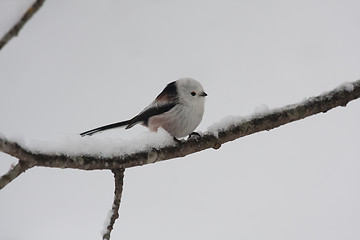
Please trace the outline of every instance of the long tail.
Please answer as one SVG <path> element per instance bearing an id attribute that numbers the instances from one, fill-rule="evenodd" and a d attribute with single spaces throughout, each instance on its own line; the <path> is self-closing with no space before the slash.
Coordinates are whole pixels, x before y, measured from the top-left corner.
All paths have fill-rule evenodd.
<path id="1" fill-rule="evenodd" d="M 83 137 L 86 136 L 90 136 L 98 132 L 106 130 L 115 128 L 124 126 L 129 125 L 129 124 L 131 120 L 126 120 L 128 121 L 124 121 L 107 125 L 90 130 L 79 134 Z"/>

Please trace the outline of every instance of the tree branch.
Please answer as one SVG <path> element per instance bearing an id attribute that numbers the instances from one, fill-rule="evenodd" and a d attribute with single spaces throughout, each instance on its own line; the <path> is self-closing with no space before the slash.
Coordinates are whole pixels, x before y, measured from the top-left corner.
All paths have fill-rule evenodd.
<path id="1" fill-rule="evenodd" d="M 19 161 L 16 165 L 11 168 L 6 174 L 0 177 L 0 190 L 17 177 L 22 173 L 34 166 L 29 162 Z"/>
<path id="2" fill-rule="evenodd" d="M 110 239 L 110 235 L 116 220 L 119 216 L 119 209 L 122 195 L 124 174 L 125 169 L 114 169 L 112 171 L 114 175 L 115 182 L 114 199 L 111 211 L 110 212 L 108 218 L 108 223 L 105 230 L 103 234 L 103 238 L 104 240 L 108 240 Z"/>
<path id="3" fill-rule="evenodd" d="M 65 154 L 57 154 L 41 153 L 29 150 L 14 141 L 10 141 L 0 134 L 0 151 L 6 153 L 19 159 L 19 163 L 6 174 L 0 178 L 0 190 L 23 172 L 34 166 L 40 166 L 62 168 L 71 168 L 88 170 L 99 169 L 111 169 L 114 174 L 115 182 L 114 199 L 105 230 L 103 234 L 103 239 L 110 239 L 110 235 L 116 220 L 119 216 L 118 212 L 119 210 L 123 187 L 124 169 L 131 167 L 138 166 L 174 158 L 181 157 L 210 148 L 218 149 L 224 143 L 258 132 L 275 128 L 285 124 L 305 118 L 318 113 L 325 112 L 333 108 L 340 106 L 346 106 L 348 102 L 360 97 L 360 80 L 352 83 L 347 83 L 331 91 L 315 97 L 310 98 L 305 101 L 273 110 L 261 115 L 259 114 L 246 118 L 241 118 L 228 125 L 220 124 L 211 131 L 205 133 L 201 136 L 197 138 L 191 138 L 185 141 L 179 142 L 174 146 L 167 146 L 156 149 L 138 151 L 129 155 L 124 154 L 112 157 L 103 157 L 87 155 L 80 155 L 69 156 Z"/>
<path id="4" fill-rule="evenodd" d="M 0 41 L 0 50 L 14 37 L 18 35 L 19 32 L 22 28 L 34 14 L 38 11 L 45 1 L 46 0 L 36 0 L 29 9 L 25 12 L 20 20 L 3 36 Z"/>
<path id="5" fill-rule="evenodd" d="M 121 155 L 109 157 L 104 157 L 85 155 L 68 156 L 64 154 L 50 154 L 33 152 L 22 147 L 17 143 L 8 140 L 0 135 L 0 150 L 19 159 L 30 162 L 37 166 L 61 168 L 71 168 L 88 170 L 101 169 L 123 169 L 175 158 L 181 157 L 210 148 L 218 149 L 222 144 L 260 131 L 269 130 L 291 122 L 305 118 L 318 113 L 324 113 L 333 108 L 340 106 L 345 106 L 349 102 L 360 97 L 360 80 L 352 83 L 347 83 L 331 91 L 318 96 L 309 98 L 305 101 L 270 111 L 266 114 L 259 116 L 253 116 L 245 120 L 240 120 L 228 126 L 216 129 L 211 132 L 207 132 L 198 138 L 192 138 L 172 146 L 163 147 L 146 151 L 139 151 L 130 155 Z"/>

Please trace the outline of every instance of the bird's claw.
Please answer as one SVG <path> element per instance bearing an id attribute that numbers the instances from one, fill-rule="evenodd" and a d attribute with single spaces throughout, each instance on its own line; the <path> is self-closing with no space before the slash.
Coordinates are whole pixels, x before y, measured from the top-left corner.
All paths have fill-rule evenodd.
<path id="1" fill-rule="evenodd" d="M 178 143 L 178 144 L 182 143 L 182 140 L 180 140 L 175 137 L 173 137 L 174 141 Z"/>
<path id="2" fill-rule="evenodd" d="M 188 139 L 191 139 L 194 138 L 196 139 L 202 136 L 200 134 L 196 132 L 192 132 L 189 136 Z"/>

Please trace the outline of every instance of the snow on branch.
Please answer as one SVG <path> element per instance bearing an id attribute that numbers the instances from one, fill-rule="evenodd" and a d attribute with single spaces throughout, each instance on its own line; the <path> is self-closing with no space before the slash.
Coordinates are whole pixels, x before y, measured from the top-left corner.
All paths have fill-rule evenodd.
<path id="1" fill-rule="evenodd" d="M 110 240 L 110 235 L 114 225 L 115 221 L 119 216 L 119 210 L 123 186 L 123 181 L 125 168 L 139 166 L 160 161 L 184 156 L 210 148 L 219 149 L 222 144 L 260 131 L 269 130 L 294 121 L 299 120 L 318 113 L 325 112 L 333 108 L 340 106 L 346 106 L 348 102 L 360 97 L 360 80 L 352 83 L 345 83 L 332 91 L 324 93 L 318 96 L 310 98 L 297 104 L 289 105 L 282 108 L 271 110 L 253 115 L 246 118 L 240 117 L 227 118 L 226 120 L 211 126 L 207 132 L 200 134 L 200 137 L 189 139 L 160 147 L 148 147 L 129 153 L 118 153 L 117 155 L 103 156 L 96 154 L 43 153 L 24 146 L 20 143 L 8 140 L 6 137 L 0 134 L 0 151 L 19 159 L 19 163 L 11 168 L 8 173 L 0 177 L 0 190 L 23 172 L 32 167 L 37 166 L 64 168 L 71 168 L 88 170 L 99 169 L 111 169 L 114 175 L 115 183 L 115 187 L 113 204 L 108 216 L 103 233 L 103 239 Z"/>
<path id="2" fill-rule="evenodd" d="M 19 21 L 0 39 L 0 50 L 14 37 L 18 35 L 19 32 L 22 28 L 28 21 L 41 7 L 45 1 L 46 0 L 36 0 L 23 15 Z"/>
<path id="3" fill-rule="evenodd" d="M 93 154 L 83 154 L 85 153 L 71 155 L 63 153 L 51 154 L 53 153 L 40 153 L 30 149 L 23 147 L 17 142 L 11 141 L 0 135 L 0 151 L 8 154 L 25 162 L 29 162 L 31 166 L 37 166 L 61 168 L 70 168 L 87 170 L 102 169 L 123 169 L 175 158 L 181 157 L 210 148 L 218 149 L 223 144 L 241 137 L 265 130 L 269 130 L 294 121 L 299 120 L 318 113 L 324 113 L 333 108 L 340 106 L 345 106 L 350 101 L 360 97 L 360 80 L 350 83 L 345 83 L 331 91 L 308 99 L 299 103 L 268 111 L 262 114 L 258 114 L 245 118 L 233 118 L 232 121 L 221 122 L 212 126 L 209 131 L 200 134 L 201 136 L 196 138 L 192 138 L 170 145 L 157 148 L 143 149 L 130 154 L 125 153 L 109 156 L 101 156 Z"/>

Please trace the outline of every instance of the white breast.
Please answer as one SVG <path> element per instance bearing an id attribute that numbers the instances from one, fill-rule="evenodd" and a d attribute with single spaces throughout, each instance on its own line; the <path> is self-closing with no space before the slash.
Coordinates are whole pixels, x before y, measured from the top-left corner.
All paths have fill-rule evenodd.
<path id="1" fill-rule="evenodd" d="M 148 124 L 149 129 L 156 132 L 158 128 L 161 127 L 163 128 L 173 136 L 177 138 L 181 138 L 187 136 L 193 132 L 200 123 L 202 119 L 204 111 L 204 101 L 198 101 L 193 104 L 185 104 L 187 105 L 179 104 L 177 105 L 169 111 L 159 115 L 150 118 Z"/>

